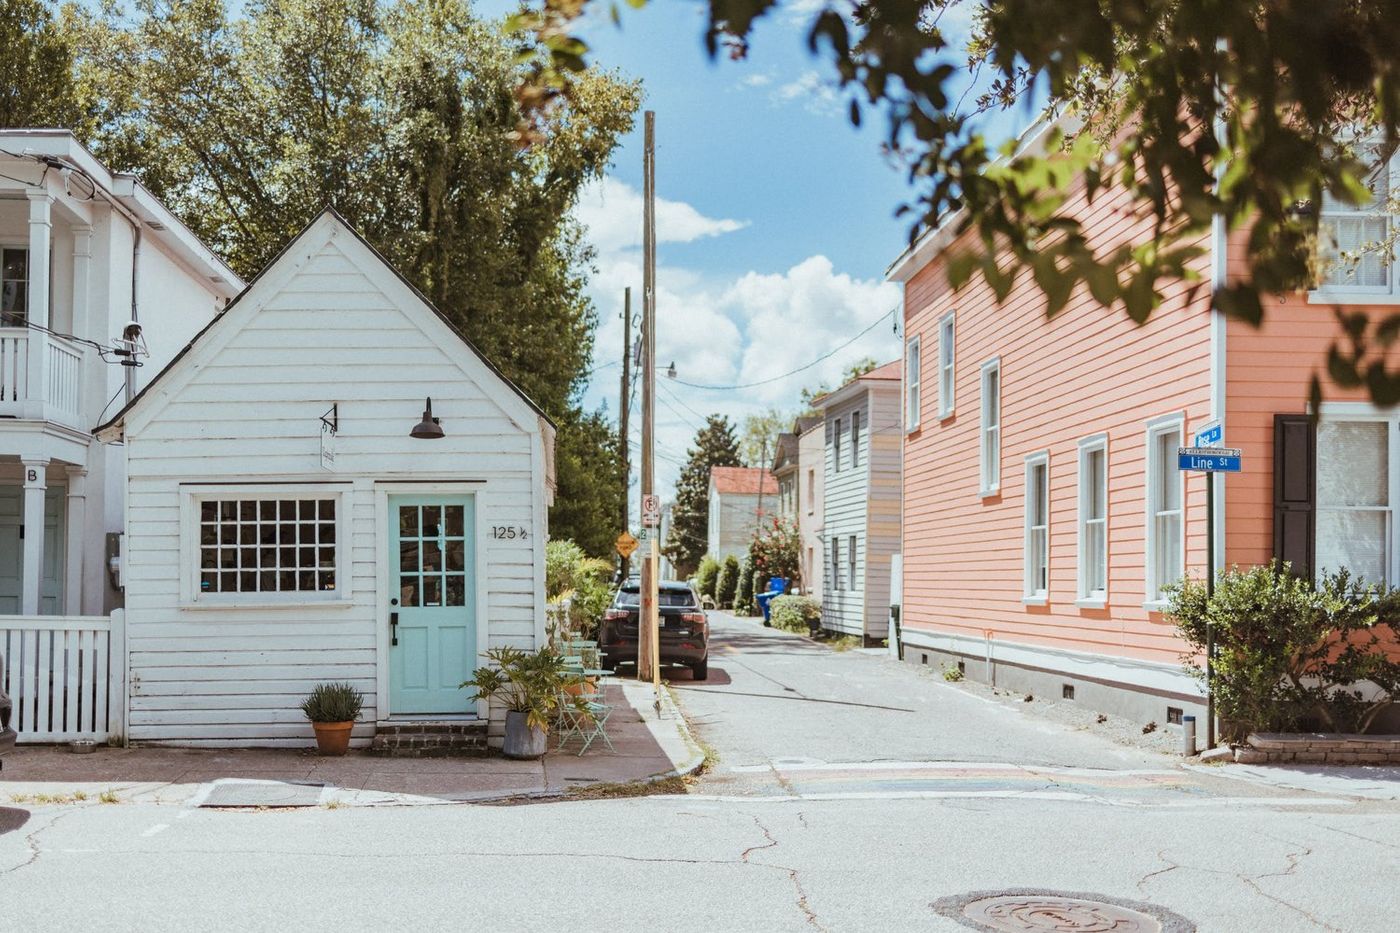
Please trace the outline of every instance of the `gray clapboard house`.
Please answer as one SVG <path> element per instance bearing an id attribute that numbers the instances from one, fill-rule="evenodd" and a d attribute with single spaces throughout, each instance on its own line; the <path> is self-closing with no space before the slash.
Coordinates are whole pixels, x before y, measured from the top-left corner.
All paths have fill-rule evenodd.
<path id="1" fill-rule="evenodd" d="M 825 461 L 823 492 L 823 542 L 825 567 L 822 591 L 822 624 L 825 629 L 876 640 L 887 636 L 891 557 L 899 552 L 901 537 L 901 364 L 896 361 L 875 369 L 817 400 L 824 413 Z"/>

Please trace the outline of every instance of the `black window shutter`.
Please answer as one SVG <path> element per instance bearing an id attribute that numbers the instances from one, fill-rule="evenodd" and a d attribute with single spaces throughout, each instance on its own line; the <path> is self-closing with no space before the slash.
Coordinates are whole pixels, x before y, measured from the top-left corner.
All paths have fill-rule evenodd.
<path id="1" fill-rule="evenodd" d="M 1315 427 L 1309 415 L 1276 414 L 1274 420 L 1274 471 L 1273 554 L 1278 560 L 1290 562 L 1294 575 L 1311 578 L 1313 572 L 1315 553 L 1316 450 Z"/>

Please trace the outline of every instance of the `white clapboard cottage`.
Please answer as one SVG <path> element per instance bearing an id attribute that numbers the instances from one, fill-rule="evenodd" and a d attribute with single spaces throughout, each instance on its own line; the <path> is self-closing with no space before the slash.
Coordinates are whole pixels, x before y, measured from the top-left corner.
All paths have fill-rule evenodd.
<path id="1" fill-rule="evenodd" d="M 126 599 L 129 664 L 128 735 L 132 742 L 198 745 L 306 746 L 313 738 L 298 703 L 316 682 L 347 680 L 365 692 L 365 712 L 352 741 L 389 750 L 420 722 L 449 742 L 480 743 L 489 712 L 458 687 L 492 646 L 535 647 L 544 637 L 544 552 L 547 508 L 552 497 L 554 427 L 540 410 L 473 348 L 429 303 L 333 211 L 326 211 L 295 239 L 155 380 L 98 433 L 102 440 L 123 445 L 128 469 Z"/>

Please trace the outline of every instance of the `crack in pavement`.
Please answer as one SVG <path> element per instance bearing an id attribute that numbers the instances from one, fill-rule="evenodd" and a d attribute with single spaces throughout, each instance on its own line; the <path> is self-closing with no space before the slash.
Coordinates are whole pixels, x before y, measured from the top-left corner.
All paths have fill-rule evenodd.
<path id="1" fill-rule="evenodd" d="M 38 836 L 50 829 L 63 819 L 78 811 L 77 808 L 57 813 L 49 822 L 36 828 L 24 836 L 24 843 L 29 853 L 28 858 L 22 862 L 9 868 L 0 871 L 0 875 L 9 875 L 35 864 L 42 854 L 42 850 L 38 843 Z"/>
<path id="2" fill-rule="evenodd" d="M 1157 851 L 1156 857 L 1161 861 L 1167 864 L 1167 867 L 1145 874 L 1138 881 L 1136 885 L 1140 893 L 1146 895 L 1145 885 L 1151 878 L 1174 871 L 1182 867 L 1180 863 L 1174 862 L 1165 855 L 1166 849 Z"/>
<path id="3" fill-rule="evenodd" d="M 767 840 L 767 844 L 751 846 L 741 854 L 741 861 L 747 864 L 756 864 L 786 872 L 795 890 L 797 907 L 803 914 L 809 925 L 824 933 L 826 928 L 819 921 L 809 902 L 808 894 L 800 879 L 799 871 L 793 867 L 762 863 L 751 863 L 748 858 L 752 852 L 775 848 L 780 845 L 767 826 L 761 821 L 757 815 L 753 815 L 754 822 Z"/>

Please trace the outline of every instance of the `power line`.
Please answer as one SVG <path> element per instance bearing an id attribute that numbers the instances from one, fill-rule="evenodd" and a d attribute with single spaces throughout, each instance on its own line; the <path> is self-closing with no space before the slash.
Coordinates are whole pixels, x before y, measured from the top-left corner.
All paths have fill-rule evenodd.
<path id="1" fill-rule="evenodd" d="M 704 390 L 724 391 L 750 388 L 777 382 L 816 366 L 848 347 L 900 310 L 897 306 L 877 319 L 849 340 L 828 352 L 804 365 L 777 376 L 748 383 L 728 385 L 712 385 L 692 383 L 677 379 L 672 381 L 688 387 Z"/>

